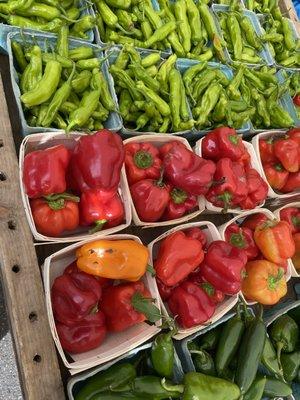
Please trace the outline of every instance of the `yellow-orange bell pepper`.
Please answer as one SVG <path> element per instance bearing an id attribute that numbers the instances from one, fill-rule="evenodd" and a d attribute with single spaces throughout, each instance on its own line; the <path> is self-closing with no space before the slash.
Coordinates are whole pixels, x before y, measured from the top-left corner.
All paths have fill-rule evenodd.
<path id="1" fill-rule="evenodd" d="M 147 266 L 149 255 L 147 247 L 133 240 L 104 240 L 98 240 L 84 245 L 76 251 L 77 263 L 78 268 L 86 273 L 111 279 L 119 279 L 136 282 L 145 274 Z"/>
<path id="2" fill-rule="evenodd" d="M 284 274 L 284 269 L 276 264 L 266 260 L 257 260 L 246 263 L 246 276 L 242 283 L 242 292 L 247 299 L 259 302 L 264 305 L 272 305 L 277 303 L 287 292 L 287 286 Z"/>
<path id="3" fill-rule="evenodd" d="M 300 233 L 297 233 L 293 235 L 293 237 L 295 245 L 295 253 L 292 259 L 294 266 L 297 270 L 300 270 Z"/>
<path id="4" fill-rule="evenodd" d="M 281 264 L 285 260 L 292 257 L 295 252 L 295 246 L 291 231 L 289 224 L 285 221 L 273 221 L 269 220 L 257 226 L 254 233 L 254 239 L 257 245 L 264 256 L 268 260 L 274 263 Z"/>

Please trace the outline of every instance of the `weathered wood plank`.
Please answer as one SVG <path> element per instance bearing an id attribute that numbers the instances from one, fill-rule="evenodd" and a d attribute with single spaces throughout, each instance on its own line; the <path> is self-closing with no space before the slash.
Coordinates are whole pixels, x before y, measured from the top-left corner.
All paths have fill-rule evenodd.
<path id="1" fill-rule="evenodd" d="M 0 79 L 0 224 L 0 257 L 2 281 L 10 320 L 12 333 L 24 397 L 29 400 L 61 400 L 65 398 L 54 344 L 48 324 L 41 277 L 31 234 L 27 222 L 21 200 L 18 178 L 18 165 L 2 80 Z"/>

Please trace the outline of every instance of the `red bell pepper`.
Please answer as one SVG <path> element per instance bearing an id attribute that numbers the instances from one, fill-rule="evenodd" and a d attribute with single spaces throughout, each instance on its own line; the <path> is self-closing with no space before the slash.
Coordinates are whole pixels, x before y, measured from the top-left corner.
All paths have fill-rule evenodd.
<path id="1" fill-rule="evenodd" d="M 295 253 L 292 259 L 293 264 L 299 274 L 300 268 L 300 233 L 297 233 L 293 235 L 293 239 L 295 244 Z"/>
<path id="2" fill-rule="evenodd" d="M 171 295 L 172 291 L 177 287 L 177 285 L 173 286 L 168 286 L 163 283 L 160 279 L 156 278 L 156 281 L 159 293 L 162 300 L 164 301 L 168 300 Z"/>
<path id="3" fill-rule="evenodd" d="M 299 128 L 294 128 L 289 130 L 287 133 L 288 137 L 295 141 L 300 147 L 300 128 L 298 127 Z"/>
<path id="4" fill-rule="evenodd" d="M 249 190 L 248 185 L 245 169 L 243 165 L 237 162 L 233 162 L 232 165 L 233 173 L 235 174 L 236 180 L 236 189 L 234 193 L 234 204 L 238 204 L 246 198 Z"/>
<path id="5" fill-rule="evenodd" d="M 205 280 L 213 285 L 216 289 L 221 291 L 226 294 L 231 295 L 238 293 L 241 288 L 241 283 L 245 273 L 245 266 L 247 262 L 247 256 L 245 251 L 237 248 L 228 243 L 221 241 L 214 241 L 209 247 L 204 262 L 201 266 L 200 270 L 201 274 Z"/>
<path id="6" fill-rule="evenodd" d="M 173 186 L 180 188 L 193 195 L 198 195 L 205 194 L 208 190 L 212 183 L 213 177 L 215 170 L 215 165 L 212 161 L 204 159 L 198 156 L 190 150 L 186 148 L 186 146 L 180 142 L 176 141 L 171 141 L 160 148 L 160 152 L 163 159 L 164 175 Z"/>
<path id="7" fill-rule="evenodd" d="M 161 172 L 162 162 L 159 156 L 159 150 L 154 146 L 150 143 L 146 142 L 142 143 L 127 143 L 125 146 L 125 164 L 129 186 L 141 180 L 146 179 L 159 179 Z"/>
<path id="8" fill-rule="evenodd" d="M 173 290 L 168 302 L 168 306 L 173 315 L 178 316 L 177 320 L 179 325 L 185 328 L 190 328 L 204 323 L 212 317 L 215 311 L 216 305 L 202 288 L 191 282 L 186 281 Z"/>
<path id="9" fill-rule="evenodd" d="M 266 177 L 269 184 L 272 188 L 276 190 L 280 190 L 284 187 L 287 182 L 289 176 L 289 172 L 285 170 L 281 163 L 270 163 L 263 166 Z"/>
<path id="10" fill-rule="evenodd" d="M 100 311 L 96 312 L 98 313 L 88 315 L 80 321 L 72 326 L 68 326 L 59 322 L 56 323 L 56 328 L 60 341 L 62 348 L 66 351 L 74 354 L 86 352 L 96 348 L 100 346 L 104 340 L 107 332 L 105 324 L 105 318 L 104 314 Z"/>
<path id="11" fill-rule="evenodd" d="M 203 157 L 218 161 L 220 157 L 225 158 L 229 158 L 233 161 L 237 161 L 241 159 L 245 152 L 247 151 L 244 145 L 241 137 L 237 135 L 235 129 L 227 127 L 219 127 L 208 133 L 205 137 L 202 142 L 202 151 Z"/>
<path id="12" fill-rule="evenodd" d="M 288 193 L 300 190 L 300 171 L 297 172 L 289 174 L 287 180 L 286 179 L 284 186 L 279 190 L 284 193 Z"/>
<path id="13" fill-rule="evenodd" d="M 64 193 L 57 195 L 49 195 L 44 198 L 34 199 L 30 201 L 32 215 L 37 231 L 44 235 L 52 237 L 58 237 L 66 231 L 71 231 L 76 229 L 79 224 L 79 210 L 78 206 L 79 198 L 75 196 Z"/>
<path id="14" fill-rule="evenodd" d="M 297 142 L 287 136 L 287 138 L 283 138 L 275 141 L 274 146 L 274 153 L 285 169 L 290 172 L 296 172 L 299 170 L 300 164 L 299 156 L 300 154 L 299 150 L 299 146 Z"/>
<path id="15" fill-rule="evenodd" d="M 131 194 L 134 206 L 141 220 L 147 222 L 155 222 L 159 220 L 163 215 L 169 202 L 170 198 L 170 187 L 162 182 L 161 177 L 158 181 L 149 179 L 142 180 L 136 183 L 130 187 Z"/>
<path id="16" fill-rule="evenodd" d="M 25 190 L 29 198 L 38 198 L 43 196 L 65 192 L 67 187 L 66 184 L 66 172 L 70 159 L 70 152 L 66 147 L 62 145 L 51 147 L 44 150 L 39 150 L 28 153 L 24 159 L 23 182 L 24 182 Z"/>
<path id="17" fill-rule="evenodd" d="M 199 270 L 190 274 L 188 278 L 188 281 L 193 283 L 199 286 L 207 293 L 211 300 L 215 303 L 220 303 L 224 300 L 225 296 L 225 295 L 222 291 L 215 289 L 213 285 L 208 282 L 204 280 L 203 276 L 201 274 L 201 265 L 199 269 Z"/>
<path id="18" fill-rule="evenodd" d="M 184 230 L 184 232 L 186 236 L 191 238 L 196 239 L 201 243 L 203 249 L 205 249 L 207 245 L 207 238 L 205 234 L 201 229 L 197 227 L 192 227 L 194 228 L 189 228 Z"/>
<path id="19" fill-rule="evenodd" d="M 90 274 L 86 274 L 86 273 L 78 269 L 76 260 L 66 267 L 63 273 L 66 274 L 71 274 L 81 272 L 79 273 L 85 274 L 89 276 L 91 276 Z M 113 280 L 111 279 L 101 277 L 97 276 L 94 276 L 94 277 L 99 283 L 102 289 L 103 288 L 109 286 L 113 283 Z"/>
<path id="20" fill-rule="evenodd" d="M 264 214 L 259 212 L 254 214 L 247 216 L 243 222 L 242 222 L 241 226 L 244 227 L 251 229 L 253 232 L 256 228 L 256 227 L 262 223 L 266 222 L 268 219 L 268 217 Z"/>
<path id="21" fill-rule="evenodd" d="M 176 231 L 162 240 L 154 266 L 156 272 L 156 276 L 167 286 L 174 286 L 183 280 L 200 265 L 204 258 L 204 254 L 201 243 L 198 239 L 194 239 L 190 237 L 187 237 L 184 231 Z"/>
<path id="22" fill-rule="evenodd" d="M 236 175 L 233 169 L 233 162 L 228 158 L 222 158 L 217 162 L 216 171 L 214 175 L 215 184 L 211 187 L 206 195 L 206 199 L 214 205 L 218 207 L 222 207 L 226 213 L 228 208 L 232 207 L 238 203 L 235 198 L 235 194 L 237 190 L 238 183 Z"/>
<path id="23" fill-rule="evenodd" d="M 113 332 L 120 332 L 125 330 L 134 325 L 147 320 L 150 316 L 146 315 L 146 310 L 142 312 L 139 311 L 138 302 L 142 304 L 144 300 L 152 301 L 151 296 L 148 290 L 145 286 L 143 282 L 139 281 L 137 282 L 125 283 L 110 287 L 104 290 L 101 303 L 101 308 L 105 315 L 108 331 Z"/>
<path id="24" fill-rule="evenodd" d="M 277 161 L 276 157 L 274 153 L 274 138 L 270 137 L 266 139 L 260 139 L 259 142 L 259 148 L 260 156 L 262 164 L 271 163 L 273 163 Z"/>
<path id="25" fill-rule="evenodd" d="M 124 219 L 124 207 L 119 193 L 111 190 L 92 189 L 82 193 L 80 201 L 80 224 L 88 226 L 95 224 L 95 227 L 89 232 L 93 233 L 102 229 L 102 227 L 108 228 L 120 225 Z"/>
<path id="26" fill-rule="evenodd" d="M 104 129 L 92 135 L 87 135 L 80 137 L 72 154 L 68 175 L 70 188 L 78 192 L 83 192 L 90 189 L 94 189 L 117 190 L 120 179 L 120 173 L 124 160 L 124 149 L 121 137 L 116 133 Z"/>
<path id="27" fill-rule="evenodd" d="M 280 212 L 280 219 L 287 222 L 289 225 L 293 234 L 300 232 L 300 212 L 299 208 L 295 207 L 289 207 L 282 209 Z"/>
<path id="28" fill-rule="evenodd" d="M 296 106 L 300 106 L 300 95 L 298 94 L 293 97 L 293 102 Z"/>
<path id="29" fill-rule="evenodd" d="M 256 170 L 252 168 L 246 170 L 246 174 L 248 193 L 247 198 L 239 202 L 242 209 L 253 209 L 260 204 L 266 199 L 268 192 L 268 186 Z"/>
<path id="30" fill-rule="evenodd" d="M 65 273 L 55 279 L 51 289 L 51 293 L 52 307 L 55 320 L 67 325 L 71 326 L 80 321 L 87 316 L 95 313 L 102 295 L 102 289 L 100 284 L 96 278 L 90 275 L 80 272 L 74 272 L 70 273 Z"/>
<path id="31" fill-rule="evenodd" d="M 245 251 L 248 259 L 248 261 L 255 259 L 259 254 L 259 250 L 254 241 L 253 232 L 250 228 L 242 227 L 235 223 L 231 223 L 227 228 L 225 232 L 225 241 L 236 247 Z"/>
<path id="32" fill-rule="evenodd" d="M 170 192 L 170 199 L 167 205 L 164 213 L 162 219 L 165 220 L 171 220 L 179 218 L 186 214 L 197 206 L 197 197 L 193 195 L 190 195 L 182 189 L 174 188 Z"/>

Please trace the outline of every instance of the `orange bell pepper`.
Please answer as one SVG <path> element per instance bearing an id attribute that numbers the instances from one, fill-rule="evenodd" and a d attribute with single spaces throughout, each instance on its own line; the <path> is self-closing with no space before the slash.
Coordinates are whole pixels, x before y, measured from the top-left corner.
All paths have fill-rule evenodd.
<path id="1" fill-rule="evenodd" d="M 268 260 L 275 263 L 280 265 L 285 260 L 292 257 L 295 252 L 295 245 L 292 236 L 291 230 L 289 224 L 285 221 L 273 221 L 269 220 L 257 226 L 254 233 L 254 239 L 257 245 L 264 256 Z"/>
<path id="2" fill-rule="evenodd" d="M 242 282 L 242 292 L 247 299 L 259 302 L 264 305 L 272 305 L 277 303 L 287 292 L 287 286 L 284 274 L 284 269 L 276 264 L 266 260 L 257 260 L 246 263 L 246 270 L 247 274 L 245 278 Z"/>
<path id="3" fill-rule="evenodd" d="M 136 282 L 145 274 L 147 268 L 149 255 L 147 247 L 133 240 L 104 240 L 98 240 L 84 245 L 76 251 L 77 265 L 78 268 L 86 273 L 111 279 L 119 279 Z"/>
<path id="4" fill-rule="evenodd" d="M 299 271 L 300 269 L 300 233 L 297 233 L 293 235 L 293 237 L 295 245 L 295 253 L 293 257 L 292 258 L 293 263 L 295 268 Z"/>

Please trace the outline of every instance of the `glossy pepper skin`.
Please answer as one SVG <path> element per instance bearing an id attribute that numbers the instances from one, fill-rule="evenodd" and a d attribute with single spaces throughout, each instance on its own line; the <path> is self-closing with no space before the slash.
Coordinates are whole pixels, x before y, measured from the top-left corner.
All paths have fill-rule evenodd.
<path id="1" fill-rule="evenodd" d="M 298 128 L 292 128 L 294 129 L 290 129 L 287 133 L 288 137 L 290 138 L 300 145 L 300 129 Z"/>
<path id="2" fill-rule="evenodd" d="M 260 139 L 259 142 L 259 147 L 260 157 L 263 164 L 267 163 L 271 163 L 276 162 L 276 157 L 274 153 L 274 140 L 271 136 L 271 138 L 265 139 Z"/>
<path id="3" fill-rule="evenodd" d="M 246 171 L 246 176 L 248 193 L 246 198 L 240 201 L 240 205 L 242 209 L 253 209 L 260 204 L 266 199 L 268 192 L 268 186 L 256 170 L 252 168 L 248 168 Z"/>
<path id="4" fill-rule="evenodd" d="M 261 224 L 267 221 L 268 219 L 268 217 L 264 214 L 259 212 L 254 214 L 247 216 L 243 222 L 242 222 L 241 226 L 244 227 L 251 229 L 253 231 L 255 231 L 256 227 Z"/>
<path id="5" fill-rule="evenodd" d="M 300 352 L 299 350 L 289 354 L 281 354 L 281 363 L 285 381 L 290 382 L 294 381 L 297 376 L 298 371 L 300 366 Z"/>
<path id="6" fill-rule="evenodd" d="M 143 221 L 148 222 L 155 222 L 162 218 L 170 199 L 170 188 L 168 184 L 163 183 L 161 178 L 158 180 L 146 179 L 137 182 L 130 187 L 131 194 L 135 209 L 138 214 L 139 218 Z"/>
<path id="7" fill-rule="evenodd" d="M 199 286 L 206 292 L 213 302 L 217 303 L 221 303 L 224 299 L 225 298 L 225 294 L 221 291 L 214 288 L 214 286 L 210 283 L 204 280 L 202 275 L 201 274 L 201 265 L 198 271 L 194 272 L 193 272 L 189 275 L 188 280 Z"/>
<path id="8" fill-rule="evenodd" d="M 284 221 L 270 221 L 269 221 L 257 226 L 254 233 L 254 239 L 258 247 L 266 259 L 274 263 L 280 264 L 286 260 L 294 255 L 295 251 L 295 245 L 292 236 L 291 230 L 288 223 Z"/>
<path id="9" fill-rule="evenodd" d="M 207 238 L 204 232 L 204 231 L 197 227 L 194 227 L 184 230 L 184 232 L 186 236 L 191 238 L 196 239 L 201 243 L 203 248 L 206 249 L 207 245 Z"/>
<path id="10" fill-rule="evenodd" d="M 159 157 L 159 150 L 154 146 L 150 143 L 147 142 L 143 143 L 127 143 L 125 146 L 125 164 L 129 186 L 141 180 L 146 179 L 159 179 L 161 172 L 162 161 Z"/>
<path id="11" fill-rule="evenodd" d="M 43 198 L 33 199 L 30 201 L 31 211 L 36 228 L 38 232 L 47 236 L 58 237 L 66 231 L 71 231 L 76 229 L 79 224 L 79 212 L 78 203 L 79 199 L 78 197 L 66 194 L 60 195 L 50 195 Z"/>
<path id="12" fill-rule="evenodd" d="M 281 190 L 286 184 L 289 176 L 289 172 L 285 170 L 282 164 L 275 162 L 277 163 L 270 163 L 266 164 L 263 166 L 266 177 L 269 184 L 273 189 L 277 190 Z"/>
<path id="13" fill-rule="evenodd" d="M 200 265 L 204 258 L 204 253 L 202 247 L 202 245 L 199 240 L 187 237 L 184 231 L 176 231 L 162 240 L 154 266 L 157 278 L 167 286 L 174 286 L 183 280 L 194 270 Z"/>
<path id="14" fill-rule="evenodd" d="M 70 160 L 70 154 L 68 149 L 62 145 L 58 145 L 44 150 L 39 150 L 28 153 L 25 157 L 24 160 L 23 181 L 25 186 L 25 191 L 29 198 L 38 198 L 52 194 L 61 193 L 66 191 L 66 181 L 65 177 L 67 168 Z"/>
<path id="15" fill-rule="evenodd" d="M 300 187 L 300 171 L 297 172 L 289 174 L 287 180 L 286 179 L 284 186 L 281 188 L 281 192 L 285 193 L 289 193 L 295 191 L 299 191 Z"/>
<path id="16" fill-rule="evenodd" d="M 95 313 L 102 295 L 102 289 L 100 283 L 94 277 L 79 271 L 78 272 L 66 273 L 56 278 L 52 286 L 51 291 L 52 308 L 55 320 L 67 325 L 71 326 L 78 322 L 87 316 Z"/>
<path id="17" fill-rule="evenodd" d="M 133 240 L 106 240 L 104 239 L 85 244 L 76 250 L 77 266 L 78 268 L 86 273 L 111 279 L 120 279 L 136 282 L 145 274 L 149 256 L 148 249 L 143 245 Z"/>
<path id="18" fill-rule="evenodd" d="M 290 172 L 297 172 L 300 166 L 299 163 L 299 144 L 292 139 L 290 137 L 281 139 L 275 141 L 274 146 L 274 153 L 285 169 Z"/>
<path id="19" fill-rule="evenodd" d="M 197 205 L 197 197 L 193 195 L 190 195 L 182 189 L 174 188 L 170 192 L 170 199 L 163 214 L 162 219 L 165 220 L 170 220 L 180 218 L 186 214 L 194 209 Z"/>
<path id="20" fill-rule="evenodd" d="M 160 279 L 157 278 L 156 281 L 159 293 L 162 300 L 165 301 L 169 298 L 174 288 L 179 285 L 172 286 L 168 286 L 163 283 Z"/>
<path id="21" fill-rule="evenodd" d="M 253 232 L 250 228 L 241 227 L 235 223 L 230 224 L 225 231 L 225 240 L 232 245 L 236 247 L 245 251 L 248 259 L 248 261 L 255 259 L 259 254 L 259 250 L 254 241 Z"/>
<path id="22" fill-rule="evenodd" d="M 191 282 L 185 281 L 173 290 L 168 302 L 168 306 L 173 315 L 177 315 L 178 317 L 177 321 L 180 326 L 184 328 L 189 328 L 203 323 L 210 319 L 214 313 L 216 305 L 214 303 L 203 289 Z"/>
<path id="23" fill-rule="evenodd" d="M 146 321 L 146 316 L 133 308 L 132 299 L 135 294 L 139 293 L 142 297 L 151 298 L 149 291 L 145 287 L 144 283 L 139 281 L 140 282 L 125 283 L 105 289 L 103 293 L 101 304 L 101 308 L 105 315 L 107 324 L 108 331 L 113 332 L 120 332 L 125 330 L 134 325 Z"/>
<path id="24" fill-rule="evenodd" d="M 204 262 L 201 266 L 200 270 L 201 274 L 205 280 L 213 285 L 216 289 L 221 291 L 226 294 L 231 295 L 238 293 L 240 291 L 247 260 L 247 256 L 245 252 L 235 247 L 228 243 L 221 241 L 215 241 L 211 243 L 205 256 Z"/>
<path id="25" fill-rule="evenodd" d="M 245 297 L 250 300 L 257 301 L 265 305 L 272 305 L 277 303 L 287 292 L 287 286 L 284 274 L 284 269 L 276 264 L 266 260 L 256 260 L 247 263 L 246 268 L 247 274 L 242 284 L 242 291 Z"/>
<path id="26" fill-rule="evenodd" d="M 88 226 L 95 224 L 95 228 L 91 232 L 95 232 L 102 229 L 101 227 L 108 228 L 120 225 L 123 222 L 125 213 L 123 204 L 119 193 L 112 190 L 90 189 L 83 193 L 82 193 L 80 201 L 80 221 L 81 225 Z"/>
<path id="27" fill-rule="evenodd" d="M 280 211 L 280 219 L 287 222 L 289 225 L 291 229 L 292 234 L 294 234 L 298 232 L 300 232 L 300 212 L 299 208 L 295 207 L 288 207 L 281 210 Z"/>
<path id="28" fill-rule="evenodd" d="M 78 353 L 82 353 L 93 349 L 99 347 L 104 340 L 106 336 L 107 329 L 106 328 L 104 315 L 102 311 L 98 311 L 97 313 L 88 315 L 74 325 L 72 326 L 68 326 L 59 322 L 56 323 L 56 328 L 60 341 L 62 348 L 68 352 L 74 354 Z"/>
<path id="29" fill-rule="evenodd" d="M 184 190 L 193 195 L 198 195 L 205 194 L 208 190 L 212 183 L 213 177 L 215 170 L 215 165 L 212 161 L 203 159 L 192 152 L 191 150 L 187 149 L 185 145 L 177 141 L 171 141 L 160 148 L 160 153 L 163 159 L 164 175 L 174 186 Z"/>
<path id="30" fill-rule="evenodd" d="M 76 191 L 83 192 L 89 189 L 97 189 L 116 190 L 119 184 L 120 178 L 120 173 L 124 160 L 124 151 L 122 138 L 117 134 L 104 129 L 92 135 L 81 136 L 72 154 L 69 171 L 69 182 L 72 189 Z"/>
<path id="31" fill-rule="evenodd" d="M 171 379 L 173 376 L 175 353 L 174 346 L 172 338 L 172 331 L 161 334 L 156 337 L 152 345 L 151 350 L 151 359 L 153 367 L 158 374 L 162 377 L 165 377 Z"/>
<path id="32" fill-rule="evenodd" d="M 293 239 L 295 244 L 295 253 L 293 257 L 292 256 L 292 261 L 295 268 L 296 268 L 298 272 L 300 268 L 300 233 L 297 233 L 293 235 Z"/>

